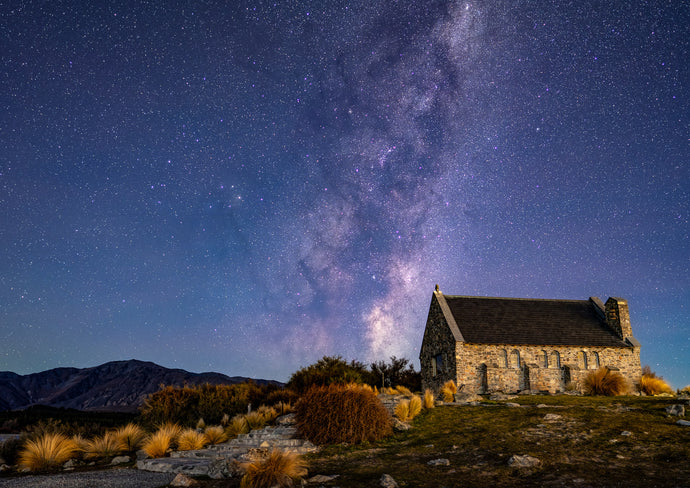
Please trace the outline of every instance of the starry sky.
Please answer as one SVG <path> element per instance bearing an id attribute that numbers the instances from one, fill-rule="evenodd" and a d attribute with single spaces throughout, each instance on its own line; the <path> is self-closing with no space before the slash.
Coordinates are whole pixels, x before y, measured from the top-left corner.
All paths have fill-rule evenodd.
<path id="1" fill-rule="evenodd" d="M 0 369 L 25 374 L 61 366 L 90 367 L 108 361 L 134 358 L 185 369 L 282 380 L 326 354 L 368 362 L 393 355 L 411 358 L 416 366 L 429 303 L 436 282 L 445 294 L 570 299 L 617 296 L 628 299 L 634 333 L 643 345 L 641 359 L 676 388 L 690 383 L 689 96 L 690 6 L 683 1 L 615 2 L 353 0 L 349 1 L 8 1 L 0 12 Z"/>

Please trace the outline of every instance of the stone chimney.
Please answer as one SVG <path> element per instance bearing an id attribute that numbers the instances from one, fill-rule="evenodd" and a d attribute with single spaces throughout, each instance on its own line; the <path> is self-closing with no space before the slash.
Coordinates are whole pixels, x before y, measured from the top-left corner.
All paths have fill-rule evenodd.
<path id="1" fill-rule="evenodd" d="M 610 297 L 606 302 L 605 307 L 606 321 L 608 326 L 623 340 L 633 336 L 630 320 L 628 305 L 625 299 L 614 297 Z"/>

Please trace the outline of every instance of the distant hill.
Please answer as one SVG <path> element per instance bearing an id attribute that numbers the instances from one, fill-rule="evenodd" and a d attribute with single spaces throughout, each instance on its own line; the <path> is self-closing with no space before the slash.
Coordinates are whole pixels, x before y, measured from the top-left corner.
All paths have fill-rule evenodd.
<path id="1" fill-rule="evenodd" d="M 10 372 L 0 372 L 0 411 L 23 409 L 32 405 L 44 405 L 82 410 L 133 411 L 140 406 L 147 395 L 159 390 L 161 384 L 169 385 L 224 384 L 237 384 L 251 379 L 243 377 L 230 377 L 216 372 L 194 373 L 179 369 L 169 369 L 153 363 L 135 360 L 109 362 L 99 366 L 88 368 L 58 368 L 27 375 L 20 375 Z M 282 384 L 271 380 L 253 379 L 256 384 Z"/>

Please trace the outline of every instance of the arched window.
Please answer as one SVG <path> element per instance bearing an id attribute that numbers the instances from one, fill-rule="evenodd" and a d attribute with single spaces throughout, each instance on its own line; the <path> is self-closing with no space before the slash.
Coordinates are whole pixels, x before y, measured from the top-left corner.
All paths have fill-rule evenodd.
<path id="1" fill-rule="evenodd" d="M 544 368 L 548 368 L 549 367 L 549 363 L 548 352 L 544 350 L 543 352 L 542 350 L 543 357 L 542 364 Z"/>
<path id="2" fill-rule="evenodd" d="M 601 367 L 599 354 L 598 352 L 594 352 L 593 354 L 594 366 L 597 369 Z"/>
<path id="3" fill-rule="evenodd" d="M 499 351 L 499 367 L 506 368 L 508 367 L 508 360 L 507 351 L 504 349 Z"/>
<path id="4" fill-rule="evenodd" d="M 560 355 L 558 351 L 553 351 L 551 355 L 550 367 L 553 368 L 560 368 L 561 366 L 560 359 Z"/>
<path id="5" fill-rule="evenodd" d="M 578 355 L 578 365 L 579 365 L 581 369 L 588 369 L 588 360 L 587 355 L 585 351 L 580 351 Z"/>
<path id="6" fill-rule="evenodd" d="M 513 350 L 510 354 L 510 366 L 508 367 L 515 369 L 519 369 L 520 367 L 520 355 L 519 351 L 515 350 Z"/>

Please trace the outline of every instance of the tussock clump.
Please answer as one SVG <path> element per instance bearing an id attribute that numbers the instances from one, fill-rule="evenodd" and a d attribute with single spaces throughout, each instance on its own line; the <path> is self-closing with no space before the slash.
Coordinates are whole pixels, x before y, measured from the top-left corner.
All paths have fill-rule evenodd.
<path id="1" fill-rule="evenodd" d="M 395 407 L 394 412 L 395 415 L 400 421 L 405 422 L 409 419 L 410 405 L 410 400 L 404 399 L 399 402 Z"/>
<path id="2" fill-rule="evenodd" d="M 441 387 L 440 392 L 443 398 L 443 402 L 449 403 L 453 402 L 455 399 L 454 395 L 457 393 L 457 386 L 453 380 L 449 380 Z"/>
<path id="3" fill-rule="evenodd" d="M 168 451 L 173 447 L 182 430 L 178 425 L 168 423 L 158 427 L 160 428 L 144 442 L 143 449 L 149 457 L 155 458 L 164 457 Z"/>
<path id="4" fill-rule="evenodd" d="M 690 385 L 688 385 L 683 388 L 679 390 L 680 395 L 681 394 L 690 395 Z"/>
<path id="5" fill-rule="evenodd" d="M 143 443 L 146 437 L 146 434 L 144 430 L 136 424 L 130 423 L 114 431 L 117 439 L 118 439 L 120 451 L 135 451 L 139 449 Z"/>
<path id="6" fill-rule="evenodd" d="M 272 423 L 279 415 L 278 411 L 273 407 L 262 405 L 256 411 L 261 414 L 264 418 L 267 423 Z"/>
<path id="7" fill-rule="evenodd" d="M 74 441 L 63 434 L 59 433 L 54 433 L 50 434 L 46 433 L 32 440 L 28 440 L 19 455 L 19 465 L 31 471 L 38 471 L 58 468 L 77 453 L 78 447 Z"/>
<path id="8" fill-rule="evenodd" d="M 213 445 L 222 443 L 228 440 L 228 437 L 223 427 L 221 426 L 208 426 L 205 431 L 204 434 L 209 444 L 213 444 Z"/>
<path id="9" fill-rule="evenodd" d="M 423 402 L 423 407 L 426 409 L 431 409 L 435 407 L 435 397 L 431 390 L 427 389 L 426 389 L 424 393 Z"/>
<path id="10" fill-rule="evenodd" d="M 245 434 L 250 432 L 250 428 L 248 423 L 244 415 L 237 415 L 231 419 L 226 428 L 226 432 L 229 437 L 235 437 L 241 434 Z"/>
<path id="11" fill-rule="evenodd" d="M 421 413 L 422 407 L 422 400 L 420 396 L 414 394 L 410 400 L 410 419 L 414 419 L 418 415 Z"/>
<path id="12" fill-rule="evenodd" d="M 639 387 L 640 391 L 650 396 L 657 395 L 664 393 L 673 393 L 672 389 L 662 378 L 658 377 L 652 377 L 645 375 L 640 377 L 639 383 Z"/>
<path id="13" fill-rule="evenodd" d="M 306 465 L 299 455 L 292 453 L 287 453 L 277 450 L 272 450 L 264 460 L 242 464 L 241 467 L 245 472 L 240 485 L 243 488 L 291 487 L 294 486 L 294 481 L 307 474 Z"/>
<path id="14" fill-rule="evenodd" d="M 85 458 L 92 459 L 113 457 L 121 452 L 120 443 L 115 432 L 107 432 L 102 436 L 96 437 L 93 439 L 86 441 L 84 451 Z"/>
<path id="15" fill-rule="evenodd" d="M 201 418 L 197 421 L 196 426 L 196 428 L 202 430 L 206 428 L 206 424 L 203 418 Z"/>
<path id="16" fill-rule="evenodd" d="M 407 397 L 411 397 L 414 395 L 413 394 L 409 388 L 400 385 L 395 388 L 399 394 L 403 395 Z"/>
<path id="17" fill-rule="evenodd" d="M 252 411 L 244 416 L 245 419 L 248 425 L 251 430 L 260 429 L 264 427 L 267 423 L 266 417 L 262 413 L 258 411 Z"/>
<path id="18" fill-rule="evenodd" d="M 185 429 L 179 434 L 177 441 L 178 450 L 183 451 L 204 449 L 202 448 L 206 445 L 207 439 L 203 433 L 199 432 L 195 429 Z"/>
<path id="19" fill-rule="evenodd" d="M 590 395 L 616 396 L 623 395 L 627 392 L 628 388 L 626 380 L 620 373 L 614 372 L 605 367 L 600 368 L 591 372 L 584 377 L 583 382 L 583 389 L 585 394 Z"/>
<path id="20" fill-rule="evenodd" d="M 360 388 L 346 388 L 335 384 L 328 387 L 313 387 L 301 398 L 296 407 L 296 415 L 298 428 L 308 439 L 317 444 L 330 444 L 343 443 L 358 444 L 362 442 L 378 440 L 392 433 L 391 423 L 387 410 L 378 398 L 370 391 Z"/>

